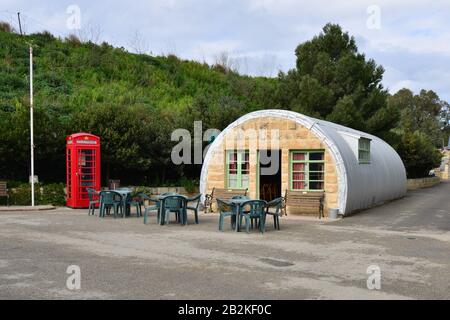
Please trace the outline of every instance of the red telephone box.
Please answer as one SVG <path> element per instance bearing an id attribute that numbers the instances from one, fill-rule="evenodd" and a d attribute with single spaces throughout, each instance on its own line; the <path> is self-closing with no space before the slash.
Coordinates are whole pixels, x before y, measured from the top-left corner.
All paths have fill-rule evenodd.
<path id="1" fill-rule="evenodd" d="M 98 191 L 101 185 L 100 182 L 101 178 L 100 171 L 100 138 L 94 135 L 86 133 L 77 133 L 71 135 L 66 138 L 66 165 L 67 187 L 67 206 L 74 208 L 87 208 L 89 205 L 89 200 L 86 188 L 92 188 Z"/>

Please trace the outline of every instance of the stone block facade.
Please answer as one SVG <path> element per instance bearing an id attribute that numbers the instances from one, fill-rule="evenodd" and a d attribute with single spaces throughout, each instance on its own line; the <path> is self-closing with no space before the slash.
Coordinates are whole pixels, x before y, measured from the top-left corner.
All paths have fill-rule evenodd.
<path id="1" fill-rule="evenodd" d="M 326 216 L 328 213 L 328 208 L 338 208 L 338 180 L 335 163 L 326 145 L 308 129 L 293 121 L 285 119 L 266 117 L 262 117 L 247 121 L 231 130 L 226 135 L 221 146 L 215 150 L 208 168 L 208 173 L 206 181 L 206 193 L 210 193 L 214 187 L 219 188 L 227 188 L 227 183 L 226 160 L 225 156 L 227 150 L 249 150 L 249 160 L 250 166 L 248 194 L 252 198 L 257 198 L 259 193 L 258 178 L 258 150 L 281 150 L 281 192 L 283 196 L 289 187 L 290 177 L 290 163 L 289 159 L 291 151 L 304 150 L 317 150 L 324 151 L 324 189 L 325 193 L 324 210 Z M 301 214 L 301 212 L 288 208 L 288 214 Z"/>

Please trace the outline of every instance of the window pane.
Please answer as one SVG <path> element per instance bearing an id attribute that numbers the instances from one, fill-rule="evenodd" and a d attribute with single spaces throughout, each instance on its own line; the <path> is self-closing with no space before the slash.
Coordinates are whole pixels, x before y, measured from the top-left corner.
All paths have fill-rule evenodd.
<path id="1" fill-rule="evenodd" d="M 309 170 L 312 171 L 324 171 L 324 164 L 322 163 L 310 163 L 309 166 Z"/>
<path id="2" fill-rule="evenodd" d="M 296 161 L 301 161 L 305 160 L 305 153 L 293 153 L 293 160 Z"/>
<path id="3" fill-rule="evenodd" d="M 293 189 L 296 190 L 300 190 L 305 189 L 305 184 L 304 182 L 294 181 L 293 184 Z"/>
<path id="4" fill-rule="evenodd" d="M 319 172 L 310 172 L 309 176 L 309 180 L 324 180 L 324 176 L 323 173 Z"/>
<path id="5" fill-rule="evenodd" d="M 305 180 L 305 174 L 303 173 L 295 173 L 294 171 L 293 176 L 293 180 Z"/>
<path id="6" fill-rule="evenodd" d="M 231 188 L 236 188 L 237 186 L 237 180 L 235 179 L 229 179 L 229 183 L 228 187 Z"/>
<path id="7" fill-rule="evenodd" d="M 358 154 L 359 160 L 359 161 L 363 161 L 368 162 L 370 161 L 370 152 L 362 150 L 359 150 Z"/>
<path id="8" fill-rule="evenodd" d="M 303 171 L 301 172 L 305 171 L 305 164 L 303 163 L 294 163 L 293 166 L 293 171 Z"/>
<path id="9" fill-rule="evenodd" d="M 309 155 L 309 160 L 318 161 L 323 160 L 324 156 L 324 153 L 322 152 L 311 152 Z"/>
<path id="10" fill-rule="evenodd" d="M 242 175 L 241 187 L 244 188 L 248 188 L 249 184 L 249 176 L 247 175 Z"/>
<path id="11" fill-rule="evenodd" d="M 310 190 L 323 190 L 323 182 L 310 182 L 309 187 Z"/>
<path id="12" fill-rule="evenodd" d="M 237 153 L 233 152 L 232 152 L 230 153 L 229 154 L 229 162 L 236 162 L 237 160 Z"/>

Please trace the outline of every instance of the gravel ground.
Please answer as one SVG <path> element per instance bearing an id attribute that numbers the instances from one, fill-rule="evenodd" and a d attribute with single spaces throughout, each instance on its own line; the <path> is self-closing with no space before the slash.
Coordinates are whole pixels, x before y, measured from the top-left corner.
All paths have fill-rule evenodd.
<path id="1" fill-rule="evenodd" d="M 154 217 L 149 225 L 143 225 L 142 220 L 132 217 L 126 219 L 100 218 L 87 215 L 87 210 L 75 210 L 64 208 L 48 211 L 20 212 L 0 211 L 0 299 L 418 299 L 450 299 L 450 183 L 443 183 L 433 188 L 409 192 L 405 198 L 354 215 L 338 221 L 326 222 L 310 219 L 282 218 L 282 231 L 274 231 L 270 222 L 265 234 L 225 231 L 217 231 L 218 215 L 200 215 L 200 224 L 157 226 Z M 381 289 L 372 291 L 367 288 L 367 268 L 373 264 L 381 269 Z M 81 289 L 70 291 L 65 283 L 70 275 L 66 272 L 69 265 L 79 266 L 81 273 Z"/>

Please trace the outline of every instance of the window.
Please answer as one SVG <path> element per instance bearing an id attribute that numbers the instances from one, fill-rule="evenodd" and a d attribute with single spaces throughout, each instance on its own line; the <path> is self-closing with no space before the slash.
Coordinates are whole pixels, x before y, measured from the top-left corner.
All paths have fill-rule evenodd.
<path id="1" fill-rule="evenodd" d="M 359 163 L 366 163 L 366 164 L 370 163 L 370 139 L 364 138 L 360 138 L 358 144 L 358 157 Z"/>
<path id="2" fill-rule="evenodd" d="M 303 190 L 307 191 L 312 190 L 324 190 L 324 151 L 313 151 L 292 151 L 290 157 L 290 169 L 291 175 L 290 184 L 291 190 Z"/>
<path id="3" fill-rule="evenodd" d="M 241 151 L 236 151 L 227 151 L 227 188 L 234 188 L 243 189 L 248 188 L 249 184 L 249 172 L 250 168 L 249 161 L 249 150 Z"/>

